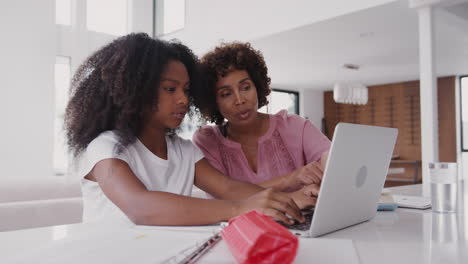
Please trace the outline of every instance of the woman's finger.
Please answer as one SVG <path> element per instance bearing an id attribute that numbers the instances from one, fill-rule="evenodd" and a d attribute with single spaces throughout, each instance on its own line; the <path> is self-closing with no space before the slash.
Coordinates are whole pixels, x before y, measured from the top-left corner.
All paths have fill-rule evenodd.
<path id="1" fill-rule="evenodd" d="M 313 162 L 315 167 L 321 171 L 323 174 L 323 169 L 321 163 L 319 162 Z"/>
<path id="2" fill-rule="evenodd" d="M 321 180 L 313 171 L 308 171 L 306 174 L 305 172 L 303 176 L 302 174 L 302 180 L 301 182 L 303 185 L 318 184 L 322 181 Z"/>
<path id="3" fill-rule="evenodd" d="M 301 196 L 296 199 L 301 199 L 298 201 L 298 205 L 299 203 L 301 209 L 304 209 L 309 208 L 315 205 L 316 201 L 316 198 L 314 197 L 309 196 L 302 192 L 301 191 Z"/>
<path id="4" fill-rule="evenodd" d="M 323 172 L 316 164 L 309 167 L 308 166 L 308 170 L 310 174 L 311 175 L 312 175 L 317 182 L 314 183 L 319 183 L 321 180 L 323 176 Z"/>
<path id="5" fill-rule="evenodd" d="M 313 174 L 309 173 L 303 173 L 305 174 L 301 175 L 301 184 L 306 185 L 315 184 L 313 183 L 318 183 L 319 181 Z"/>
<path id="6" fill-rule="evenodd" d="M 311 196 L 318 196 L 320 189 L 321 188 L 317 185 L 313 184 L 306 186 L 303 189 L 303 191 L 305 195 L 310 197 Z"/>

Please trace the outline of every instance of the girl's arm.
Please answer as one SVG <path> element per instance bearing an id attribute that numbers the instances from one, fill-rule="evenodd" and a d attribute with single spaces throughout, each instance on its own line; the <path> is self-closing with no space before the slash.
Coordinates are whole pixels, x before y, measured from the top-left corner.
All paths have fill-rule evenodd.
<path id="1" fill-rule="evenodd" d="M 266 190 L 262 186 L 236 180 L 226 176 L 210 165 L 210 163 L 204 159 L 203 159 L 196 163 L 195 181 L 195 185 L 217 198 L 233 200 L 245 199 L 252 196 L 254 193 L 259 195 L 265 192 L 275 193 L 281 196 L 283 200 L 287 201 L 292 199 L 296 205 L 299 205 L 299 208 L 306 208 L 315 205 L 315 198 L 311 197 L 311 193 L 313 194 L 318 193 L 318 187 L 310 187 L 308 192 L 304 191 L 307 189 L 300 190 L 294 193 L 283 193 L 275 192 L 270 188 Z M 272 205 L 273 207 L 269 209 L 271 213 L 266 213 L 278 218 L 279 219 L 283 219 L 277 214 L 276 210 L 282 215 L 285 211 L 275 205 Z M 249 203 L 253 202 L 250 197 L 249 199 Z M 247 209 L 241 209 L 244 213 Z M 271 214 L 273 211 L 274 215 Z"/>
<path id="2" fill-rule="evenodd" d="M 231 178 L 226 176 L 219 171 L 215 168 L 205 159 L 201 159 L 196 163 L 195 168 L 195 185 L 201 189 L 209 193 L 215 197 L 219 199 L 238 200 L 247 198 L 261 191 L 266 189 L 257 185 L 235 180 Z"/>
<path id="3" fill-rule="evenodd" d="M 271 190 L 266 190 L 256 194 L 247 199 L 238 201 L 230 200 L 210 200 L 194 198 L 165 192 L 153 191 L 148 191 L 143 184 L 132 171 L 126 162 L 118 159 L 106 159 L 97 163 L 86 178 L 96 180 L 106 196 L 124 212 L 135 224 L 144 225 L 201 225 L 214 223 L 227 220 L 246 211 L 257 209 L 286 222 L 290 222 L 285 213 L 300 221 L 304 220 L 296 205 L 291 198 Z M 219 185 L 213 189 L 224 188 L 226 186 Z M 254 187 L 247 192 L 254 193 Z M 197 171 L 200 166 L 199 161 L 196 166 Z M 224 181 L 217 181 L 222 185 Z M 195 176 L 203 178 L 207 176 Z M 215 189 L 214 193 L 218 193 Z"/>

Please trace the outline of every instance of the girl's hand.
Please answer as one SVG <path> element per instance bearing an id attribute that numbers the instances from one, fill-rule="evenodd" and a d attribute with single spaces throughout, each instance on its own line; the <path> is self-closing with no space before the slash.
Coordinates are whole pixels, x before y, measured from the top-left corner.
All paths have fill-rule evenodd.
<path id="1" fill-rule="evenodd" d="M 302 186 L 307 185 L 314 184 L 318 185 L 321 181 L 323 176 L 323 170 L 322 166 L 320 162 L 312 162 L 298 169 L 297 169 L 287 176 L 288 178 L 288 184 L 289 188 L 296 189 Z"/>
<path id="2" fill-rule="evenodd" d="M 235 216 L 239 215 L 254 209 L 259 211 L 265 214 L 273 217 L 285 223 L 293 224 L 295 222 L 286 215 L 288 215 L 300 222 L 304 222 L 304 218 L 299 208 L 296 204 L 294 200 L 289 195 L 285 193 L 277 192 L 270 188 L 260 192 L 244 200 L 239 201 L 235 202 L 235 210 L 234 212 Z"/>

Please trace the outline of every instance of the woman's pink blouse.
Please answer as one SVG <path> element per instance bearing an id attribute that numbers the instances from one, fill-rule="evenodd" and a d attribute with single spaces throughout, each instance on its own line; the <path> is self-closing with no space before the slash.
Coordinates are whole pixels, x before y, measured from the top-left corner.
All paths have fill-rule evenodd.
<path id="1" fill-rule="evenodd" d="M 258 139 L 257 162 L 257 171 L 256 173 L 251 169 L 239 143 L 230 140 L 224 137 L 221 133 L 218 126 L 205 126 L 199 129 L 193 136 L 193 141 L 200 149 L 209 163 L 224 174 L 238 180 L 254 183 L 260 183 L 282 175 L 287 174 L 313 161 L 318 161 L 323 153 L 329 150 L 331 141 L 324 135 L 309 121 L 297 115 L 289 115 L 285 109 L 274 115 L 270 115 L 269 130 Z"/>

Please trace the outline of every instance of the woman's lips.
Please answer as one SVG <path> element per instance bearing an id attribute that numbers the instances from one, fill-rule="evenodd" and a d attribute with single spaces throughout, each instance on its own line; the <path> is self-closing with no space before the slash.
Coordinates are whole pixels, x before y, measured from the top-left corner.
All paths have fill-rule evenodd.
<path id="1" fill-rule="evenodd" d="M 240 120 L 244 120 L 249 118 L 250 114 L 250 111 L 247 111 L 243 112 L 237 115 Z"/>

